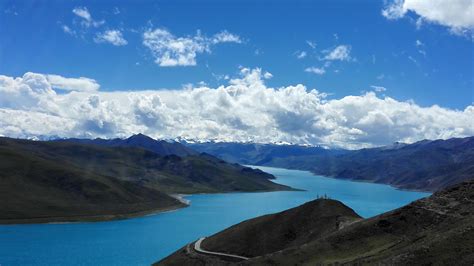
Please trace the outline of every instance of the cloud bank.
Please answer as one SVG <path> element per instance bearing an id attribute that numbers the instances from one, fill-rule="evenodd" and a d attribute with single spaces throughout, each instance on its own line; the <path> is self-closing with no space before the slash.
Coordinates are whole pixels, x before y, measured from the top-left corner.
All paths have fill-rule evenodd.
<path id="1" fill-rule="evenodd" d="M 0 76 L 0 135 L 15 137 L 57 136 L 62 137 L 124 137 L 140 132 L 156 138 L 174 138 L 179 137 L 196 140 L 275 142 L 285 142 L 305 144 L 320 144 L 333 147 L 356 148 L 389 144 L 396 141 L 413 142 L 418 140 L 469 136 L 474 135 L 474 106 L 470 105 L 463 110 L 454 110 L 436 106 L 422 107 L 412 102 L 398 101 L 389 97 L 379 97 L 374 91 L 358 96 L 348 96 L 338 99 L 327 99 L 326 94 L 308 88 L 301 84 L 278 88 L 267 87 L 265 81 L 273 76 L 259 69 L 242 68 L 238 77 L 229 80 L 228 84 L 216 88 L 202 87 L 184 89 L 123 92 L 102 92 L 69 82 L 43 74 L 27 73 L 20 77 Z M 57 94 L 55 87 L 65 87 L 68 83 L 69 91 Z"/>

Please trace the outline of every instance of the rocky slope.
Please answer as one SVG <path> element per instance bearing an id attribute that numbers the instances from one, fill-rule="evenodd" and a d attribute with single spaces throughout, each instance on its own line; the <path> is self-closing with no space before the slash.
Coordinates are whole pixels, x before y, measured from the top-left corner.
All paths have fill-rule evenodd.
<path id="1" fill-rule="evenodd" d="M 335 202 L 325 205 L 319 200 L 314 201 L 293 209 L 280 213 L 253 219 L 227 229 L 205 240 L 203 246 L 206 250 L 213 251 L 218 250 L 237 255 L 247 255 L 251 259 L 237 261 L 196 252 L 191 245 L 180 250 L 158 263 L 160 265 L 330 265 L 472 265 L 474 261 L 474 181 L 470 180 L 438 192 L 427 198 L 416 201 L 406 206 L 369 219 L 357 220 L 358 216 L 346 210 L 340 202 Z M 298 227 L 301 232 L 290 234 L 295 241 L 288 241 L 287 232 L 292 232 L 290 220 L 298 223 L 304 219 L 317 220 L 305 223 Z M 339 214 L 349 222 L 338 223 L 334 220 L 324 221 L 323 218 L 326 213 Z M 308 217 L 307 209 L 313 209 L 320 214 Z"/>

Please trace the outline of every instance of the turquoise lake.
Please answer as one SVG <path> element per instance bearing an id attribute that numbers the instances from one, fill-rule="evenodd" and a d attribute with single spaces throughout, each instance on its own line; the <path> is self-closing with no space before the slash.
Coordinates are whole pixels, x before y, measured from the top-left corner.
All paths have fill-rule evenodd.
<path id="1" fill-rule="evenodd" d="M 307 191 L 251 193 L 205 194 L 185 196 L 192 204 L 188 207 L 175 211 L 137 218 L 108 222 L 18 225 L 0 225 L 0 266 L 15 265 L 148 265 L 165 257 L 182 246 L 203 236 L 208 236 L 229 226 L 250 218 L 280 211 L 297 206 L 325 194 L 334 199 L 340 200 L 364 217 L 370 217 L 404 205 L 419 198 L 426 197 L 429 193 L 415 192 L 398 190 L 386 185 L 346 181 L 317 176 L 305 171 L 300 171 L 266 167 L 257 167 L 276 176 L 276 182 Z"/>

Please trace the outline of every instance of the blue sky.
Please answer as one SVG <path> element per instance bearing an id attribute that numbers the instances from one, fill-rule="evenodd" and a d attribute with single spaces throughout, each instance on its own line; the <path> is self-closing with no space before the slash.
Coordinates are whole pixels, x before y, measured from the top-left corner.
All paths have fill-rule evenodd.
<path id="1" fill-rule="evenodd" d="M 34 117 L 46 115 L 52 130 L 33 128 L 25 121 L 0 121 L 5 130 L 0 135 L 27 137 L 34 135 L 89 136 L 123 136 L 140 131 L 156 137 L 185 137 L 201 139 L 277 141 L 309 143 L 313 144 L 335 142 L 344 147 L 381 145 L 396 141 L 414 141 L 424 138 L 441 138 L 472 135 L 472 121 L 469 117 L 474 108 L 473 32 L 472 5 L 471 0 L 434 0 L 422 2 L 412 0 L 358 1 L 341 0 L 307 1 L 0 1 L 0 91 L 0 110 L 3 114 Z M 182 118 L 190 109 L 165 118 L 162 108 L 173 106 L 201 91 L 188 89 L 198 87 L 208 88 L 207 96 L 216 109 L 212 110 L 200 102 L 189 102 L 201 116 L 193 119 L 201 124 L 181 129 Z M 64 102 L 78 101 L 78 108 L 90 108 L 82 115 L 63 110 Z M 120 110 L 134 117 L 133 128 L 123 123 L 125 118 L 116 116 L 115 105 L 128 105 Z M 269 122 L 263 126 L 248 118 L 248 113 L 263 111 L 261 121 Z M 134 91 L 144 102 L 133 99 L 122 99 L 121 91 Z M 53 125 L 67 120 L 71 131 L 58 131 Z M 221 118 L 215 115 L 217 109 L 224 113 L 231 107 L 243 110 L 238 114 L 230 112 Z M 253 103 L 243 101 L 235 91 L 246 91 Z M 272 138 L 266 138 L 257 126 L 272 131 Z M 265 110 L 254 110 L 260 101 L 269 103 Z M 406 108 L 410 113 L 395 113 L 389 108 Z M 230 97 L 228 109 L 220 110 L 225 97 Z M 180 89 L 172 98 L 165 89 Z M 303 84 L 303 91 L 292 88 L 298 84 Z M 311 89 L 317 89 L 318 95 L 312 94 Z M 409 116 L 425 119 L 416 121 Z M 285 97 L 295 101 L 286 103 Z M 376 109 L 365 109 L 367 104 Z"/>
<path id="2" fill-rule="evenodd" d="M 260 67 L 272 73 L 274 78 L 267 82 L 275 87 L 301 83 L 339 97 L 371 89 L 371 85 L 387 87 L 386 94 L 401 100 L 411 99 L 423 106 L 435 104 L 448 107 L 462 109 L 473 102 L 473 44 L 470 39 L 451 34 L 444 26 L 428 24 L 417 30 L 412 19 L 388 20 L 380 13 L 385 4 L 381 1 L 261 1 L 257 3 L 246 1 L 110 1 L 1 1 L 0 7 L 4 12 L 0 13 L 0 63 L 0 73 L 5 75 L 20 76 L 27 71 L 58 74 L 64 76 L 83 76 L 95 79 L 100 83 L 103 90 L 123 90 L 169 88 L 180 88 L 183 84 L 203 81 L 212 85 L 223 83 L 214 76 L 236 74 L 239 66 Z M 208 36 L 226 30 L 241 37 L 243 44 L 227 43 L 213 47 L 212 52 L 197 55 L 197 66 L 160 67 L 156 64 L 147 48 L 142 45 L 142 32 L 151 27 L 164 28 L 176 36 L 194 35 L 197 30 Z M 303 71 L 309 67 L 323 68 L 324 62 L 318 60 L 322 50 L 331 49 L 339 45 L 349 45 L 352 61 L 334 61 L 323 76 Z M 95 34 L 107 29 L 120 29 L 129 44 L 121 46 L 93 42 Z M 77 7 L 86 7 L 95 21 L 106 20 L 102 26 L 84 29 L 79 25 L 79 17 L 71 11 Z M 76 37 L 66 34 L 62 28 L 63 24 L 78 32 Z M 307 56 L 301 60 L 296 57 L 297 52 L 306 52 Z M 316 43 L 315 50 L 308 45 L 307 41 Z M 417 40 L 423 44 L 421 48 L 416 45 Z"/>

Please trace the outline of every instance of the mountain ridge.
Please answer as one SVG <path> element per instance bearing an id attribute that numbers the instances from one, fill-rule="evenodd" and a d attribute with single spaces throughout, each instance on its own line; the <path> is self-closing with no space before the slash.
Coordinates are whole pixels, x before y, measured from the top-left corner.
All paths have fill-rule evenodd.
<path id="1" fill-rule="evenodd" d="M 152 138 L 141 133 L 139 133 L 123 139 L 122 138 L 106 139 L 99 138 L 93 139 L 81 139 L 73 138 L 59 139 L 53 140 L 59 142 L 71 142 L 87 144 L 91 144 L 103 146 L 116 147 L 137 147 L 145 149 L 156 153 L 160 155 L 176 155 L 181 157 L 186 156 L 194 155 L 198 155 L 199 153 L 185 146 L 178 142 L 170 142 L 163 140 L 156 140 Z"/>
<path id="2" fill-rule="evenodd" d="M 310 171 L 316 174 L 344 179 L 388 184 L 401 189 L 405 189 L 425 191 L 434 191 L 467 179 L 474 178 L 474 137 L 467 137 L 442 140 L 424 140 L 410 144 L 397 143 L 387 146 L 354 150 L 329 150 L 317 147 L 309 148 L 298 146 L 280 146 L 232 143 L 206 144 L 194 144 L 189 146 L 199 151 L 205 151 L 215 156 L 231 161 L 240 163 Z"/>

